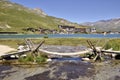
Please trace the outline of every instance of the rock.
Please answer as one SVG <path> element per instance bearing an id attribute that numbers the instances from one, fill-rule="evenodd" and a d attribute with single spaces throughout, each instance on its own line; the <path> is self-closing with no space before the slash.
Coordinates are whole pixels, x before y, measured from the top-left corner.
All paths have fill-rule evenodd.
<path id="1" fill-rule="evenodd" d="M 52 59 L 47 59 L 47 63 L 48 62 L 52 61 Z"/>
<path id="2" fill-rule="evenodd" d="M 83 61 L 90 61 L 90 59 L 88 58 L 82 58 Z"/>

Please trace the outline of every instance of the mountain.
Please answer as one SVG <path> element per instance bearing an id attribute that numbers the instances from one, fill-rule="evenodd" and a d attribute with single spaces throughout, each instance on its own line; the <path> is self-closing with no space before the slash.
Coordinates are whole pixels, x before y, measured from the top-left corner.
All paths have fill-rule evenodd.
<path id="1" fill-rule="evenodd" d="M 90 22 L 82 23 L 82 25 L 95 27 L 98 31 L 120 31 L 120 18 L 115 18 L 113 19 L 106 20 L 102 20 L 95 22 Z"/>
<path id="2" fill-rule="evenodd" d="M 21 33 L 22 32 L 24 31 L 21 29 L 29 27 L 37 28 L 40 27 L 46 29 L 58 29 L 58 25 L 67 25 L 79 27 L 83 27 L 77 24 L 78 23 L 73 23 L 64 19 L 58 18 L 51 16 L 50 16 L 44 12 L 43 11 L 42 9 L 38 8 L 31 9 L 23 6 L 19 4 L 11 2 L 8 0 L 0 0 L 0 31 L 16 31 Z"/>

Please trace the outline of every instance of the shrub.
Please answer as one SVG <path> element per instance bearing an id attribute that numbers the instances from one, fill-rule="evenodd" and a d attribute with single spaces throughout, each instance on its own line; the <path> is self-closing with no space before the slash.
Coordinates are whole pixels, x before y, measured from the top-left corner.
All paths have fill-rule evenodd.
<path id="1" fill-rule="evenodd" d="M 46 55 L 42 55 L 35 57 L 32 56 L 32 55 L 28 55 L 25 57 L 18 58 L 20 59 L 17 61 L 26 63 L 29 62 L 34 62 L 34 61 L 38 63 L 42 63 L 46 62 L 47 56 Z"/>
<path id="2" fill-rule="evenodd" d="M 35 59 L 37 63 L 42 63 L 46 62 L 46 58 L 42 56 L 37 56 Z"/>
<path id="3" fill-rule="evenodd" d="M 48 38 L 47 34 L 46 36 L 45 34 L 44 38 Z"/>
<path id="4" fill-rule="evenodd" d="M 17 61 L 24 62 L 33 62 L 34 60 L 33 56 L 29 56 L 31 55 L 28 56 L 19 58 L 19 60 Z"/>

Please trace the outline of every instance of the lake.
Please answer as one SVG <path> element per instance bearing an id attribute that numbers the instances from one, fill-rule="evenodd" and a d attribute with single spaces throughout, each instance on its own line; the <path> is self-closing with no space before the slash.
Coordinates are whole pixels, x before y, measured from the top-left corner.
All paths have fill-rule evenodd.
<path id="1" fill-rule="evenodd" d="M 15 34 L 17 35 L 13 34 L 0 34 L 0 39 L 18 39 L 31 38 L 45 38 L 43 37 L 48 36 L 50 38 L 120 38 L 120 34 L 105 34 L 107 35 L 100 34 L 46 34 L 48 35 L 42 34 Z"/>

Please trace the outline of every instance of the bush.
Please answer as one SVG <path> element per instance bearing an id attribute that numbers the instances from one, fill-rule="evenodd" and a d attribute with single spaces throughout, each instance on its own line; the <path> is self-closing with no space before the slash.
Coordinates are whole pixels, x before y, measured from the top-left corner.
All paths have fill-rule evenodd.
<path id="1" fill-rule="evenodd" d="M 46 58 L 42 56 L 37 56 L 35 59 L 37 63 L 42 63 L 46 62 Z"/>
<path id="2" fill-rule="evenodd" d="M 33 56 L 25 56 L 27 57 L 23 57 L 19 58 L 19 61 L 22 62 L 33 62 L 34 60 Z"/>
<path id="3" fill-rule="evenodd" d="M 34 62 L 34 61 L 38 63 L 42 63 L 46 62 L 47 57 L 45 56 L 47 55 L 42 55 L 35 57 L 31 56 L 33 55 L 27 55 L 29 56 L 19 58 L 19 60 L 17 61 L 26 63 L 29 62 Z"/>
<path id="4" fill-rule="evenodd" d="M 44 38 L 48 38 L 47 34 L 46 36 L 45 34 Z"/>

